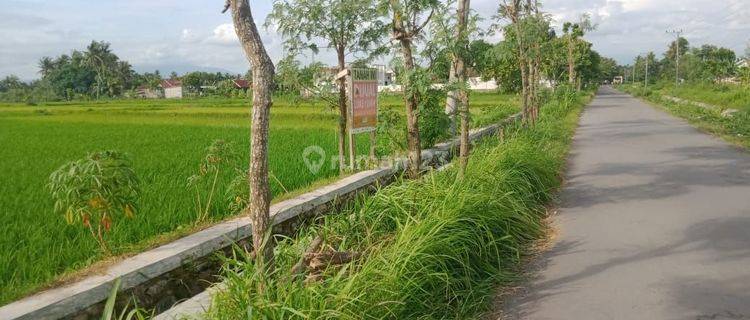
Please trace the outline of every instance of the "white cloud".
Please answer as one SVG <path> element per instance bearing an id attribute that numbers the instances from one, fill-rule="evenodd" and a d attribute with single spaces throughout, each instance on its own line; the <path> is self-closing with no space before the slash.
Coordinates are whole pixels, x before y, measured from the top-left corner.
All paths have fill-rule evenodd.
<path id="1" fill-rule="evenodd" d="M 91 2 L 83 1 L 56 2 L 49 0 L 40 0 L 44 5 L 35 2 L 10 0 L 0 13 L 0 76 L 15 73 L 27 80 L 38 77 L 36 65 L 40 57 L 60 55 L 74 49 L 81 49 L 92 40 L 111 41 L 113 49 L 121 58 L 129 61 L 141 70 L 190 68 L 195 66 L 225 69 L 234 72 L 243 72 L 249 67 L 238 41 L 229 15 L 219 15 L 221 3 L 202 0 L 144 0 Z M 555 17 L 557 27 L 564 21 L 576 20 L 584 12 L 589 12 L 599 29 L 585 36 L 600 53 L 626 63 L 640 52 L 654 50 L 658 55 L 665 50 L 671 38 L 665 31 L 669 29 L 684 29 L 687 38 L 694 47 L 707 43 L 728 47 L 741 54 L 750 39 L 750 0 L 543 0 L 543 10 Z M 260 31 L 267 50 L 275 62 L 283 56 L 283 37 L 274 30 L 260 27 Z M 485 27 L 494 22 L 492 17 L 497 11 L 499 0 L 473 0 L 472 9 L 484 19 L 480 24 Z M 257 1 L 252 5 L 257 22 L 263 21 L 271 8 L 271 1 Z M 336 56 L 325 50 L 314 57 L 298 57 L 304 63 L 314 60 L 333 64 Z M 497 33 L 487 40 L 495 42 L 503 38 Z"/>
<path id="2" fill-rule="evenodd" d="M 187 28 L 184 28 L 181 33 L 180 40 L 183 42 L 194 42 L 198 40 L 199 40 L 199 38 L 191 29 Z"/>
<path id="3" fill-rule="evenodd" d="M 217 43 L 226 44 L 234 44 L 238 43 L 238 39 L 233 24 L 229 23 L 226 23 L 216 26 L 213 31 L 213 35 L 207 40 Z"/>

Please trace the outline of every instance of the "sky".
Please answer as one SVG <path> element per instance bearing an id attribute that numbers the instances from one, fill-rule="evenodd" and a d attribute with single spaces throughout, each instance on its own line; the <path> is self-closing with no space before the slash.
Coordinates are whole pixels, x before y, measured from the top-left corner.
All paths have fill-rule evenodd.
<path id="1" fill-rule="evenodd" d="M 179 73 L 196 70 L 244 73 L 249 66 L 236 39 L 229 14 L 220 14 L 224 1 L 188 0 L 65 0 L 0 0 L 0 78 L 13 73 L 25 80 L 38 78 L 38 60 L 45 56 L 57 56 L 75 49 L 82 49 L 93 40 L 109 41 L 114 52 L 122 59 L 129 61 L 138 72 L 160 70 L 163 75 L 175 70 Z M 684 31 L 684 35 L 693 46 L 710 43 L 730 48 L 741 55 L 750 42 L 750 0 L 542 0 L 543 10 L 551 15 L 557 28 L 565 21 L 575 21 L 585 11 L 599 27 L 585 37 L 602 55 L 614 58 L 623 65 L 631 62 L 635 56 L 650 51 L 661 54 L 673 38 L 665 31 L 675 29 Z M 262 27 L 273 1 L 251 1 L 253 13 L 263 35 L 265 45 L 274 62 L 283 56 L 283 38 L 271 28 Z M 500 0 L 472 0 L 471 9 L 484 18 L 482 25 L 489 25 Z M 333 65 L 334 54 L 322 51 L 315 59 Z M 499 36 L 495 35 L 487 40 L 497 41 Z M 312 57 L 304 57 L 302 61 L 309 61 Z"/>

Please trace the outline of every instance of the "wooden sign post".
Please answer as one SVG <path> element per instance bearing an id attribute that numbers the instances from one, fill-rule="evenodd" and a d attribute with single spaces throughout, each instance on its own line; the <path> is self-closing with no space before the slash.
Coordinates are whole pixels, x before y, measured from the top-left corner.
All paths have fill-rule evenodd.
<path id="1" fill-rule="evenodd" d="M 375 147 L 378 112 L 378 88 L 377 73 L 376 69 L 366 68 L 350 68 L 347 77 L 349 102 L 348 107 L 349 151 L 350 163 L 354 171 L 355 167 L 356 155 L 355 135 L 359 133 L 370 133 L 370 158 L 375 159 Z"/>

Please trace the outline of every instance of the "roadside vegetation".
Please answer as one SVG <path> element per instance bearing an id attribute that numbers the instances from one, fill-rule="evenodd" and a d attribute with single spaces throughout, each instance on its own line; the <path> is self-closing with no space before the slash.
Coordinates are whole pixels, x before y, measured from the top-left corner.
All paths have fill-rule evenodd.
<path id="1" fill-rule="evenodd" d="M 670 85 L 659 88 L 655 88 L 660 94 L 676 97 L 687 100 L 709 104 L 724 110 L 731 109 L 750 111 L 750 86 L 735 85 L 729 84 L 695 83 L 689 83 L 678 86 Z"/>
<path id="2" fill-rule="evenodd" d="M 625 83 L 618 88 L 662 107 L 671 113 L 688 121 L 697 127 L 708 132 L 722 137 L 732 143 L 746 148 L 750 148 L 750 46 L 742 53 L 736 53 L 730 49 L 708 44 L 692 48 L 687 38 L 679 37 L 669 44 L 662 58 L 658 59 L 653 52 L 638 56 L 632 65 L 618 67 L 621 74 L 625 76 Z M 675 101 L 669 97 L 677 98 L 685 101 Z"/>
<path id="3" fill-rule="evenodd" d="M 82 269 L 100 260 L 114 256 L 136 252 L 240 213 L 242 207 L 232 207 L 237 196 L 230 191 L 231 183 L 239 173 L 236 169 L 247 170 L 248 128 L 249 109 L 245 99 L 206 98 L 182 100 L 123 100 L 76 102 L 53 102 L 32 106 L 21 104 L 0 104 L 0 126 L 3 132 L 0 136 L 0 180 L 13 182 L 0 184 L 0 209 L 3 213 L 0 217 L 4 232 L 0 237 L 0 303 L 19 297 L 63 275 Z M 50 174 L 69 161 L 84 157 L 93 150 L 115 150 L 129 155 L 134 172 L 140 180 L 141 191 L 138 209 L 133 218 L 114 218 L 106 235 L 110 253 L 106 255 L 81 221 L 68 225 L 64 213 L 57 213 L 47 185 Z M 327 161 L 316 174 L 308 170 L 301 155 L 308 145 L 321 146 L 329 159 L 336 154 L 336 112 L 325 107 L 323 102 L 312 100 L 295 105 L 289 98 L 276 99 L 272 112 L 270 152 L 271 191 L 276 199 L 283 199 L 287 192 L 292 194 L 339 176 L 338 168 Z M 188 184 L 188 178 L 199 173 L 207 148 L 218 139 L 231 144 L 236 157 L 222 166 L 210 208 L 205 207 L 211 185 L 202 184 L 198 192 L 204 204 L 200 214 L 196 208 L 196 189 Z M 477 126 L 502 119 L 519 111 L 516 96 L 491 93 L 472 93 L 472 112 L 477 115 Z M 403 135 L 404 118 L 399 95 L 382 95 L 381 112 L 390 112 L 392 122 L 381 130 L 391 132 L 395 139 Z M 378 154 L 385 155 L 399 150 L 384 133 L 378 140 Z M 368 154 L 369 142 L 362 136 L 358 144 L 360 154 Z"/>
<path id="4" fill-rule="evenodd" d="M 701 84 L 695 85 L 682 85 L 676 88 L 672 85 L 662 86 L 658 84 L 646 89 L 641 84 L 620 86 L 619 88 L 624 91 L 646 100 L 664 109 L 674 115 L 683 118 L 693 125 L 709 133 L 720 136 L 729 142 L 750 150 L 750 99 L 746 98 L 749 90 L 742 87 L 736 86 Z M 690 101 L 710 104 L 716 108 L 706 108 L 687 102 L 676 102 L 665 98 L 665 96 L 671 96 Z M 728 109 L 735 109 L 735 112 L 727 112 Z"/>
<path id="5" fill-rule="evenodd" d="M 297 237 L 282 239 L 276 247 L 276 270 L 270 275 L 257 269 L 252 254 L 238 249 L 233 257 L 227 257 L 225 276 L 227 288 L 216 296 L 208 317 L 212 319 L 243 319 L 247 317 L 269 319 L 395 319 L 470 318 L 487 308 L 495 286 L 516 279 L 517 265 L 530 243 L 544 235 L 545 205 L 549 204 L 561 182 L 560 178 L 570 141 L 587 95 L 561 90 L 543 107 L 536 126 L 527 128 L 521 126 L 509 127 L 503 142 L 494 137 L 487 139 L 474 150 L 463 178 L 458 178 L 458 167 L 431 173 L 418 180 L 402 180 L 379 191 L 375 195 L 360 199 L 349 208 L 320 219 L 318 224 L 300 232 Z M 299 262 L 308 263 L 300 268 Z"/>

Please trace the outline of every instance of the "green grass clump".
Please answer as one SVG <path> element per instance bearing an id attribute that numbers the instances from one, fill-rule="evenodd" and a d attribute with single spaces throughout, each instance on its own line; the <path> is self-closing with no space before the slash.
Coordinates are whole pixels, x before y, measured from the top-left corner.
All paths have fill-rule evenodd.
<path id="1" fill-rule="evenodd" d="M 359 201 L 350 208 L 323 219 L 320 225 L 305 231 L 296 239 L 286 239 L 277 246 L 277 267 L 274 275 L 268 276 L 257 270 L 248 255 L 239 251 L 236 256 L 227 260 L 225 278 L 228 285 L 226 291 L 218 293 L 208 314 L 210 319 L 245 319 L 249 317 L 267 319 L 422 319 L 466 318 L 474 316 L 485 308 L 495 286 L 513 280 L 517 266 L 531 242 L 542 237 L 544 230 L 545 204 L 549 203 L 560 182 L 559 176 L 584 98 L 567 94 L 544 106 L 539 124 L 532 128 L 513 128 L 504 142 L 490 139 L 474 150 L 465 176 L 458 180 L 455 168 L 433 173 L 417 181 L 401 181 Z M 360 253 L 361 257 L 353 262 L 326 270 L 321 281 L 306 283 L 289 275 L 289 270 L 315 235 L 323 235 L 327 246 L 335 250 Z"/>
<path id="2" fill-rule="evenodd" d="M 193 231 L 197 228 L 231 216 L 224 190 L 236 174 L 233 167 L 246 168 L 248 163 L 250 114 L 249 99 L 208 98 L 172 100 L 119 100 L 45 103 L 34 107 L 21 104 L 0 104 L 0 224 L 4 225 L 0 238 L 0 305 L 36 290 L 65 275 L 88 267 L 113 255 L 129 254 Z M 67 162 L 84 157 L 87 153 L 113 149 L 129 155 L 142 189 L 138 213 L 131 219 L 115 219 L 107 238 L 112 254 L 103 254 L 84 226 L 66 224 L 64 216 L 54 212 L 54 202 L 46 186 L 51 173 Z M 272 176 L 271 187 L 274 196 L 307 188 L 317 182 L 333 179 L 338 176 L 338 169 L 328 162 L 315 174 L 307 169 L 302 158 L 303 149 L 316 144 L 324 149 L 328 158 L 337 153 L 337 113 L 320 101 L 303 101 L 296 104 L 286 98 L 276 98 L 271 112 L 269 157 Z M 214 203 L 204 224 L 196 226 L 195 191 L 187 186 L 188 178 L 198 173 L 206 148 L 219 138 L 234 145 L 240 157 L 219 175 Z M 512 97 L 490 93 L 477 93 L 476 108 L 486 108 L 498 116 L 515 112 Z M 403 97 L 388 96 L 383 98 L 382 106 L 403 112 Z M 357 144 L 360 154 L 368 154 L 368 135 L 359 135 Z"/>
<path id="3" fill-rule="evenodd" d="M 647 100 L 661 107 L 670 113 L 686 120 L 693 125 L 712 134 L 717 135 L 734 144 L 746 148 L 750 148 L 750 90 L 737 86 L 721 86 L 705 85 L 688 85 L 677 87 L 668 86 L 651 89 L 646 89 L 641 86 L 626 85 L 619 88 L 624 91 Z M 678 103 L 663 98 L 664 94 L 692 101 L 708 103 L 720 109 L 707 109 L 688 103 Z M 722 115 L 722 111 L 728 108 L 735 108 L 739 110 L 729 116 Z"/>
<path id="4" fill-rule="evenodd" d="M 700 83 L 702 84 L 689 84 L 678 86 L 667 86 L 660 90 L 662 93 L 673 96 L 689 100 L 701 102 L 713 105 L 722 108 L 731 108 L 750 112 L 750 88 L 746 86 L 722 84 L 724 85 Z"/>

